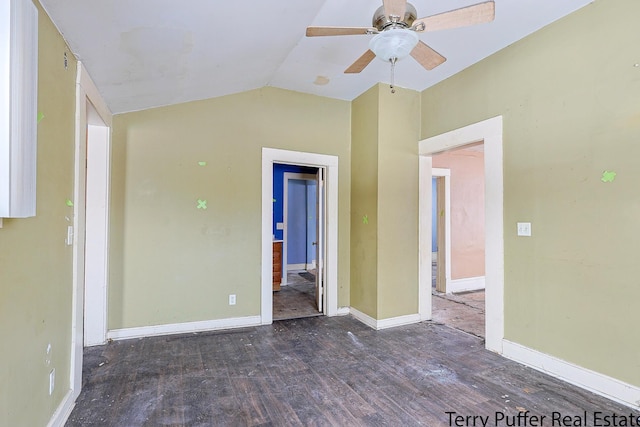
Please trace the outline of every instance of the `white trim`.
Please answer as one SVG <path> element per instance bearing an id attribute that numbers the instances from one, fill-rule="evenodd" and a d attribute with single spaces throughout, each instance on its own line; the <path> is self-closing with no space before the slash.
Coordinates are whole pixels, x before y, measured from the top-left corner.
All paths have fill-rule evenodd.
<path id="1" fill-rule="evenodd" d="M 262 241 L 261 300 L 261 314 L 262 324 L 271 324 L 273 319 L 272 294 L 272 268 L 273 186 L 273 163 L 297 164 L 314 167 L 324 167 L 326 171 L 326 192 L 325 196 L 327 217 L 326 222 L 326 249 L 327 257 L 325 261 L 326 290 L 325 295 L 326 316 L 336 316 L 338 309 L 337 295 L 338 291 L 337 281 L 338 263 L 338 156 L 292 151 L 268 148 L 262 148 Z"/>
<path id="2" fill-rule="evenodd" d="M 63 427 L 68 419 L 75 405 L 75 399 L 73 396 L 73 390 L 68 390 L 60 404 L 56 409 L 52 416 L 47 424 L 47 427 Z"/>
<path id="3" fill-rule="evenodd" d="M 636 409 L 640 408 L 640 387 L 635 386 L 555 357 L 507 340 L 503 340 L 503 356 L 547 374 L 592 392 Z"/>
<path id="4" fill-rule="evenodd" d="M 357 320 L 374 329 L 378 329 L 377 326 L 377 320 L 370 316 L 352 307 L 350 309 L 350 314 Z"/>
<path id="5" fill-rule="evenodd" d="M 353 317 L 366 325 L 376 330 L 378 330 L 417 323 L 421 321 L 420 314 L 415 314 L 405 315 L 396 317 L 377 320 L 366 314 L 352 307 L 348 310 Z"/>
<path id="6" fill-rule="evenodd" d="M 262 325 L 260 316 L 248 316 L 246 317 L 230 318 L 211 320 L 190 322 L 139 327 L 110 330 L 107 335 L 109 339 L 118 340 L 156 336 L 190 333 L 229 329 L 258 326 Z"/>
<path id="7" fill-rule="evenodd" d="M 112 127 L 112 114 L 90 76 L 84 67 L 81 61 L 78 61 L 77 70 L 78 68 L 77 84 L 81 86 L 87 100 L 92 103 L 101 119 L 107 127 Z"/>
<path id="8" fill-rule="evenodd" d="M 103 345 L 106 341 L 108 301 L 108 295 L 109 225 L 110 179 L 110 129 L 103 125 L 96 125 L 88 124 L 87 129 L 86 158 L 85 229 L 85 271 L 84 346 Z M 96 112 L 94 105 L 89 105 L 87 109 Z"/>
<path id="9" fill-rule="evenodd" d="M 431 319 L 431 211 L 431 188 L 432 164 L 430 155 L 484 140 L 485 196 L 485 275 L 486 279 L 485 312 L 486 348 L 501 354 L 504 335 L 504 230 L 503 207 L 503 140 L 502 133 L 503 125 L 502 116 L 498 116 L 423 140 L 419 142 L 420 166 L 419 178 L 420 182 L 419 197 L 419 309 L 421 319 Z"/>
<path id="10" fill-rule="evenodd" d="M 432 177 L 444 177 L 445 181 L 445 258 L 445 286 L 446 292 L 449 292 L 449 288 L 451 281 L 451 268 L 452 264 L 451 259 L 451 171 L 447 168 L 432 168 Z"/>
<path id="11" fill-rule="evenodd" d="M 417 323 L 421 321 L 420 315 L 416 313 L 416 314 L 405 315 L 391 318 L 381 319 L 377 321 L 377 330 Z"/>
<path id="12" fill-rule="evenodd" d="M 72 303 L 70 381 L 70 388 L 72 392 L 72 400 L 76 399 L 80 393 L 82 385 L 83 336 L 84 324 L 84 291 L 85 235 L 85 187 L 87 127 L 88 123 L 87 110 L 87 101 L 92 104 L 103 123 L 110 128 L 112 123 L 112 115 L 82 63 L 78 61 L 77 65 L 76 88 L 76 106 L 74 194 L 74 217 L 69 219 L 75 227 L 73 247 L 73 275 L 72 280 L 73 292 Z"/>
<path id="13" fill-rule="evenodd" d="M 418 294 L 419 302 L 418 310 L 421 320 L 430 320 L 432 317 L 432 304 L 431 300 L 432 284 L 432 214 L 432 158 L 428 156 L 419 155 L 419 199 L 418 203 L 419 209 L 419 246 L 418 250 L 419 266 L 418 276 L 419 282 Z"/>
<path id="14" fill-rule="evenodd" d="M 350 307 L 341 307 L 337 309 L 336 316 L 340 316 L 349 315 L 351 310 Z"/>
<path id="15" fill-rule="evenodd" d="M 479 277 L 474 277 L 458 279 L 454 279 L 450 281 L 447 285 L 446 292 L 451 293 L 464 292 L 485 289 L 485 276 L 477 276 Z"/>
<path id="16" fill-rule="evenodd" d="M 451 172 L 449 168 L 436 168 L 432 167 L 432 176 L 444 177 L 448 176 L 449 178 L 451 174 Z"/>

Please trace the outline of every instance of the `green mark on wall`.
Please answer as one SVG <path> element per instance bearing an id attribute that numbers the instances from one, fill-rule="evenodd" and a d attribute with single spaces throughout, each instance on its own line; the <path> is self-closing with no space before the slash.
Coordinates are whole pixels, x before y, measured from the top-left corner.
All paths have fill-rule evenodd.
<path id="1" fill-rule="evenodd" d="M 615 172 L 611 171 L 604 171 L 601 178 L 602 182 L 606 182 L 605 183 L 614 181 L 617 174 Z"/>
<path id="2" fill-rule="evenodd" d="M 207 200 L 204 200 L 198 199 L 197 204 L 198 202 L 197 209 L 201 209 L 206 210 L 207 208 Z"/>
<path id="3" fill-rule="evenodd" d="M 207 162 L 205 161 L 202 161 L 198 162 L 198 165 L 201 166 L 206 166 L 207 164 Z"/>
<path id="4" fill-rule="evenodd" d="M 72 207 L 74 206 L 73 202 L 69 199 L 66 200 L 66 204 L 68 207 Z"/>
<path id="5" fill-rule="evenodd" d="M 39 122 L 45 117 L 43 113 L 41 112 L 39 112 L 37 116 L 37 123 L 41 123 Z"/>
<path id="6" fill-rule="evenodd" d="M 362 220 L 363 224 L 368 224 L 368 215 L 364 215 Z"/>

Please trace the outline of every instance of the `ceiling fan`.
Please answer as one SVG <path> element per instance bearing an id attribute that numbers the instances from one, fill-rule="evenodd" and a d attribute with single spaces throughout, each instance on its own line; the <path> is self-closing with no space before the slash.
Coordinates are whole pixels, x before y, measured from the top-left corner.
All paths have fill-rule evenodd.
<path id="1" fill-rule="evenodd" d="M 427 70 L 431 70 L 446 61 L 444 57 L 419 39 L 417 33 L 462 27 L 492 21 L 495 16 L 495 6 L 493 0 L 418 19 L 415 7 L 405 0 L 383 0 L 383 5 L 376 10 L 373 16 L 372 27 L 337 27 L 315 26 L 307 27 L 306 36 L 376 35 L 370 41 L 368 50 L 343 72 L 348 73 L 360 73 L 376 56 L 392 64 L 392 82 L 395 63 L 400 59 L 410 55 Z"/>

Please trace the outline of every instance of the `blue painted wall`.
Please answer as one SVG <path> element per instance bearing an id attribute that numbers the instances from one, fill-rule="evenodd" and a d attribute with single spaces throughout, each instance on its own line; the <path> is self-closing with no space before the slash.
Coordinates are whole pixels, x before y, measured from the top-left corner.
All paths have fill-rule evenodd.
<path id="1" fill-rule="evenodd" d="M 316 205 L 315 194 L 316 182 L 305 180 L 290 179 L 288 190 L 288 221 L 287 264 L 299 264 L 310 263 L 315 257 L 315 252 L 312 242 L 315 241 L 315 227 Z"/>
<path id="2" fill-rule="evenodd" d="M 312 174 L 316 174 L 317 168 L 299 166 L 295 165 L 277 164 L 277 163 L 273 165 L 273 216 L 272 233 L 275 237 L 276 240 L 283 240 L 283 230 L 276 230 L 276 223 L 283 222 L 283 209 L 284 173 L 287 172 Z"/>

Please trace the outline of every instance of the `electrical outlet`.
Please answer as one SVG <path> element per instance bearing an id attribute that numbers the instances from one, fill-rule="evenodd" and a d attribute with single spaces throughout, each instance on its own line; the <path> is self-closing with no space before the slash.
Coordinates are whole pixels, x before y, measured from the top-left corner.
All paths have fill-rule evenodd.
<path id="1" fill-rule="evenodd" d="M 49 378 L 49 395 L 52 395 L 55 387 L 55 368 L 54 368 L 50 371 Z"/>
<path id="2" fill-rule="evenodd" d="M 234 294 L 230 294 L 229 297 L 229 305 L 235 305 L 236 303 L 236 295 Z"/>
<path id="3" fill-rule="evenodd" d="M 517 235 L 520 236 L 531 236 L 531 223 L 517 223 Z"/>

